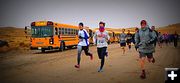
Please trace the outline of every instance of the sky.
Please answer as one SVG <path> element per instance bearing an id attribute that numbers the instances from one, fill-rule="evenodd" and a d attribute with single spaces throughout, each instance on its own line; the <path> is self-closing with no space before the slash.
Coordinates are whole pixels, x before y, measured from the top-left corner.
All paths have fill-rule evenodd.
<path id="1" fill-rule="evenodd" d="M 79 22 L 83 22 L 85 26 L 90 26 L 88 27 L 92 28 L 98 27 L 98 22 L 102 21 L 106 23 L 106 27 L 118 28 L 135 27 L 140 27 L 140 21 L 144 19 L 148 22 L 149 26 L 158 26 L 156 27 L 165 26 L 171 24 L 180 23 L 180 0 L 0 0 L 0 27 L 5 27 L 10 26 L 24 28 L 24 26 L 30 26 L 30 23 L 34 21 L 40 21 L 47 20 L 60 23 L 70 24 L 74 25 L 78 25 Z"/>

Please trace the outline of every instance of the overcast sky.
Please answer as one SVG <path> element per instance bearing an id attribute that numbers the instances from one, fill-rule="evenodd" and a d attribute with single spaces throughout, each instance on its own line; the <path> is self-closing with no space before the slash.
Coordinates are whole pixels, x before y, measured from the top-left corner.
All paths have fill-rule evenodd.
<path id="1" fill-rule="evenodd" d="M 50 20 L 56 22 L 70 24 L 76 25 L 80 22 L 82 22 L 87 26 L 92 27 L 90 28 L 97 27 L 100 20 L 106 22 L 106 27 L 113 27 L 117 28 L 126 27 L 140 27 L 139 22 L 143 19 L 147 20 L 150 26 L 154 25 L 157 26 L 165 26 L 170 24 L 179 23 L 180 23 L 180 0 L 0 0 L 0 27 L 6 26 L 23 27 L 27 25 L 29 26 L 31 22 L 36 21 L 46 20 Z"/>

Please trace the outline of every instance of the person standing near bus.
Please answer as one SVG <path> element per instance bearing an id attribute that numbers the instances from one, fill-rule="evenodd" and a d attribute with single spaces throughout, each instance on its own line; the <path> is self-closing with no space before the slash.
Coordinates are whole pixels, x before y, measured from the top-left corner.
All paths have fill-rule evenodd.
<path id="1" fill-rule="evenodd" d="M 105 23 L 104 22 L 100 22 L 99 25 L 99 30 L 96 31 L 93 37 L 94 44 L 98 45 L 97 46 L 97 50 L 99 59 L 101 60 L 101 64 L 99 70 L 98 68 L 98 72 L 102 72 L 103 70 L 103 68 L 105 60 L 105 56 L 107 55 L 107 50 L 106 52 L 108 44 L 107 42 L 109 41 L 110 37 L 108 34 L 108 33 L 105 29 Z"/>
<path id="2" fill-rule="evenodd" d="M 125 33 L 125 29 L 122 29 L 122 33 L 119 35 L 120 41 L 120 45 L 123 51 L 123 55 L 125 53 L 126 41 L 126 37 L 127 35 Z"/>
<path id="3" fill-rule="evenodd" d="M 139 61 L 141 68 L 142 72 L 140 76 L 140 78 L 144 79 L 146 78 L 145 67 L 145 60 L 147 56 L 148 60 L 148 61 L 154 63 L 155 61 L 154 56 L 153 58 L 153 54 L 155 51 L 154 43 L 156 36 L 156 34 L 152 31 L 151 30 L 147 24 L 148 23 L 144 20 L 142 20 L 140 24 L 141 25 L 141 29 L 135 34 L 135 42 L 136 42 L 135 46 L 138 47 L 139 55 L 139 59 L 140 57 Z"/>
<path id="4" fill-rule="evenodd" d="M 77 56 L 77 65 L 75 65 L 75 68 L 80 68 L 81 53 L 84 49 L 85 54 L 88 56 L 90 56 L 90 59 L 93 60 L 93 56 L 92 53 L 89 52 L 89 36 L 88 32 L 84 29 L 83 28 L 83 23 L 79 23 L 79 33 L 78 31 L 79 42 L 77 46 L 78 53 Z"/>
<path id="5" fill-rule="evenodd" d="M 126 40 L 129 50 L 131 49 L 132 36 L 132 33 L 131 35 L 130 30 L 128 30 L 128 32 L 126 36 L 127 36 L 127 40 Z"/>

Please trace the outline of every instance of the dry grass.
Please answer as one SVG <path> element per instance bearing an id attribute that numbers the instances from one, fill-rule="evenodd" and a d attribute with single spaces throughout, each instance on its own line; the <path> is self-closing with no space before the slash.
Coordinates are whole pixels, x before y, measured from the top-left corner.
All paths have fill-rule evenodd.
<path id="1" fill-rule="evenodd" d="M 17 50 L 22 49 L 28 49 L 30 44 L 30 37 L 27 37 L 26 39 L 26 34 L 24 33 L 24 29 L 22 28 L 6 27 L 4 27 L 2 28 L 1 26 L 0 31 L 0 39 L 3 40 L 7 41 L 10 47 L 6 47 L 6 46 L 0 48 L 0 52 L 5 52 L 16 49 L 16 50 L 19 49 Z"/>
<path id="2" fill-rule="evenodd" d="M 173 34 L 175 33 L 175 30 L 179 35 L 180 33 L 180 23 L 178 23 L 176 24 L 169 25 L 167 26 L 158 28 L 157 30 L 162 33 L 166 33 Z"/>

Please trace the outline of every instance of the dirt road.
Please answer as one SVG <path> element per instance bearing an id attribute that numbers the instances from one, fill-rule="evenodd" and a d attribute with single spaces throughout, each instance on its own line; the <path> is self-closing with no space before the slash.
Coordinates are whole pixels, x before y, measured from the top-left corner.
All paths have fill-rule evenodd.
<path id="1" fill-rule="evenodd" d="M 41 53 L 38 51 L 28 51 L 20 52 L 16 50 L 6 53 L 0 54 L 0 83 L 164 83 L 164 75 L 165 73 L 164 68 L 169 67 L 179 67 L 180 69 L 180 47 L 176 48 L 172 46 L 165 46 L 162 48 L 157 47 L 156 49 L 156 53 L 154 54 L 156 59 L 156 63 L 154 64 L 146 62 L 147 78 L 148 79 L 143 80 L 139 78 L 140 71 L 140 67 L 138 63 L 138 54 L 135 50 L 133 46 L 131 50 L 125 49 L 127 50 L 125 54 L 123 56 L 122 52 L 121 48 L 120 50 L 119 44 L 111 44 L 108 48 L 109 55 L 106 59 L 106 60 L 104 68 L 104 72 L 98 73 L 97 70 L 98 69 L 100 64 L 100 60 L 98 59 L 97 54 L 96 47 L 91 45 L 90 50 L 94 55 L 94 60 L 91 61 L 89 57 L 85 56 L 84 52 L 82 55 L 81 64 L 81 68 L 78 70 L 74 68 L 75 63 L 76 65 L 77 50 L 75 49 L 66 50 L 63 52 L 53 51 L 49 51 L 45 53 Z"/>

